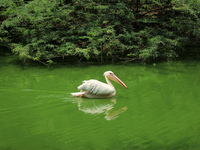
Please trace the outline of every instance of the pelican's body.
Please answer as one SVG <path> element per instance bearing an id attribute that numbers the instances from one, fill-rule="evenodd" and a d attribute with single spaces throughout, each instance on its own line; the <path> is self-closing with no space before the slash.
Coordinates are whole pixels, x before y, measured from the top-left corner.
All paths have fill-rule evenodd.
<path id="1" fill-rule="evenodd" d="M 126 88 L 128 87 L 117 77 L 116 77 L 112 71 L 106 71 L 104 74 L 105 78 L 107 82 L 107 84 L 99 81 L 97 80 L 92 79 L 83 81 L 83 84 L 79 86 L 78 85 L 78 90 L 80 90 L 81 91 L 76 93 L 72 93 L 71 92 L 72 96 L 79 97 L 96 98 L 105 98 L 112 97 L 116 95 L 116 91 L 114 87 L 110 81 L 110 79 L 122 85 Z"/>

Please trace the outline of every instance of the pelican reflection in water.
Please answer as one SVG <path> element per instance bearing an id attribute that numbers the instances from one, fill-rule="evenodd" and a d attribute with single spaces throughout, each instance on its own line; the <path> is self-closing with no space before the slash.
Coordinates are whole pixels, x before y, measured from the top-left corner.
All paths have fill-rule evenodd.
<path id="1" fill-rule="evenodd" d="M 94 115 L 105 114 L 105 117 L 103 117 L 107 120 L 112 120 L 118 117 L 119 114 L 124 112 L 127 108 L 126 106 L 123 107 L 117 110 L 114 109 L 114 105 L 116 104 L 116 99 L 114 98 L 110 98 L 112 99 L 98 100 L 77 99 L 76 103 L 78 103 L 78 108 L 79 110 L 85 112 L 83 113 Z"/>

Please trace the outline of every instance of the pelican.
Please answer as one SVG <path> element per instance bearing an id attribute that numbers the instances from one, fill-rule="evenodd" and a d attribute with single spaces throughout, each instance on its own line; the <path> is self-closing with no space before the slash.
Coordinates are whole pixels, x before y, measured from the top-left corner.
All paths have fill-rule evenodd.
<path id="1" fill-rule="evenodd" d="M 78 86 L 78 90 L 81 91 L 76 93 L 70 93 L 75 97 L 79 97 L 96 98 L 107 98 L 112 97 L 116 95 L 116 91 L 110 80 L 110 79 L 120 84 L 126 88 L 127 90 L 127 86 L 116 76 L 114 74 L 112 71 L 107 71 L 103 73 L 107 82 L 107 84 L 99 81 L 97 80 L 92 79 L 83 81 L 82 85 Z"/>

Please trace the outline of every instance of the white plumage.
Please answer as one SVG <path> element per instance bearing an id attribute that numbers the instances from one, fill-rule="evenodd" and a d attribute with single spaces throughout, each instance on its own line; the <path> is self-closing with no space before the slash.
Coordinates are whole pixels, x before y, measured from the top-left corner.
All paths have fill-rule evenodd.
<path id="1" fill-rule="evenodd" d="M 106 80 L 108 84 L 103 83 L 99 81 L 92 79 L 83 81 L 82 85 L 78 86 L 78 90 L 80 90 L 81 91 L 76 93 L 72 93 L 71 92 L 72 96 L 79 97 L 96 98 L 106 98 L 111 97 L 116 95 L 116 91 L 114 87 L 110 81 L 110 79 L 120 84 L 126 88 L 128 87 L 117 77 L 116 77 L 112 71 L 106 71 L 104 74 Z"/>
<path id="2" fill-rule="evenodd" d="M 90 80 L 86 80 L 82 82 L 84 83 L 78 87 L 78 90 L 87 91 L 91 93 L 92 94 L 100 95 L 104 95 L 111 94 L 115 92 L 114 88 L 113 88 L 107 84 L 104 83 L 97 80 L 91 79 Z"/>

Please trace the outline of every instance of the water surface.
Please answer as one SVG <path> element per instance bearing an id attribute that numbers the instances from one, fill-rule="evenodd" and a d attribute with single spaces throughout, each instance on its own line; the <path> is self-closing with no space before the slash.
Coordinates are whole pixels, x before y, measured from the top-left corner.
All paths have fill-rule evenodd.
<path id="1" fill-rule="evenodd" d="M 140 150 L 171 149 L 177 150 L 200 149 L 200 66 L 199 62 L 170 62 L 153 65 L 141 65 L 130 63 L 122 64 L 100 65 L 74 65 L 52 66 L 51 67 L 27 65 L 19 64 L 13 56 L 1 56 L 0 61 L 0 121 L 0 150 L 7 150 L 73 150 L 93 149 L 98 150 L 128 150 L 136 149 Z M 81 84 L 81 81 L 89 79 L 96 79 L 105 82 L 103 75 L 106 70 L 111 70 L 128 86 L 128 90 L 116 83 L 113 83 L 117 90 L 117 94 L 114 98 L 106 99 L 92 99 L 74 98 L 70 96 L 70 92 L 77 92 L 77 86 Z"/>

